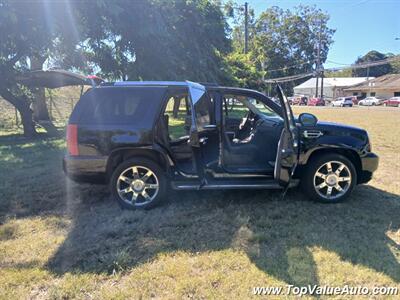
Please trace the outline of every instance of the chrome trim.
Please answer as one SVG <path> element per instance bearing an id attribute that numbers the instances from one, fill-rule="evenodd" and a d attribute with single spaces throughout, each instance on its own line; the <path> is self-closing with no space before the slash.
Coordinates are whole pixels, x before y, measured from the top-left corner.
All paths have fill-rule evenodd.
<path id="1" fill-rule="evenodd" d="M 282 186 L 281 186 L 275 181 L 272 182 L 263 184 L 207 184 L 202 186 L 198 184 L 181 184 L 175 185 L 172 181 L 171 185 L 173 189 L 180 190 L 196 190 L 203 189 L 207 190 L 216 189 L 282 189 Z M 291 188 L 297 186 L 299 182 L 299 180 L 292 180 L 289 186 L 289 188 Z"/>
<path id="2" fill-rule="evenodd" d="M 121 200 L 130 205 L 140 207 L 138 206 L 143 206 L 153 201 L 157 197 L 159 190 L 159 183 L 158 179 L 156 175 L 153 171 L 146 167 L 138 165 L 133 165 L 122 171 L 118 178 L 116 185 L 117 192 Z M 139 199 L 145 201 L 138 202 Z M 151 191 L 150 194 L 147 192 Z"/>
<path id="3" fill-rule="evenodd" d="M 318 195 L 325 199 L 329 200 L 333 200 L 341 197 L 346 194 L 350 187 L 352 182 L 352 178 L 350 170 L 346 164 L 339 161 L 328 161 L 319 167 L 314 176 L 313 182 L 314 188 Z"/>
<path id="4" fill-rule="evenodd" d="M 304 131 L 303 132 L 303 136 L 306 138 L 318 138 L 324 134 L 321 131 L 317 130 L 306 130 Z"/>
<path id="5" fill-rule="evenodd" d="M 271 175 L 261 174 L 249 174 L 251 173 L 243 174 L 239 174 L 221 173 L 217 173 L 213 171 L 209 171 L 208 173 L 209 173 L 215 178 L 250 178 L 254 177 L 261 178 L 272 178 L 272 176 Z"/>

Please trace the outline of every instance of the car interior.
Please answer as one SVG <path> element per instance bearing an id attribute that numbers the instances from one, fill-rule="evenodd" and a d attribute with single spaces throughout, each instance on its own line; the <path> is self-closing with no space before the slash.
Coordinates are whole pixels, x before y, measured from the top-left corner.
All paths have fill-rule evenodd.
<path id="1" fill-rule="evenodd" d="M 223 123 L 221 135 L 216 131 L 208 131 L 203 128 L 210 124 L 214 124 L 214 102 L 212 98 L 206 97 L 197 103 L 195 107 L 197 128 L 201 137 L 206 138 L 207 142 L 202 145 L 202 159 L 206 167 L 220 173 L 241 173 L 272 174 L 276 156 L 276 151 L 283 122 L 278 115 L 261 102 L 240 94 L 231 94 L 222 96 L 222 119 Z M 179 170 L 187 174 L 196 174 L 192 148 L 189 143 L 189 139 L 191 120 L 191 110 L 188 100 L 187 90 L 180 90 L 169 93 L 167 103 L 158 126 L 160 142 L 164 145 L 176 164 Z M 222 148 L 220 152 L 220 138 Z"/>
<path id="2" fill-rule="evenodd" d="M 261 102 L 245 95 L 236 94 L 238 95 L 223 95 L 223 102 L 223 164 L 224 168 L 232 173 L 269 173 L 273 171 L 276 153 L 276 149 L 281 129 L 277 127 L 283 125 L 281 119 L 270 109 Z"/>
<path id="3" fill-rule="evenodd" d="M 160 141 L 163 146 L 167 148 L 168 151 L 181 171 L 190 174 L 194 173 L 194 167 L 192 159 L 193 155 L 191 147 L 189 144 L 189 138 L 191 119 L 191 113 L 188 101 L 188 94 L 184 89 L 179 91 L 175 91 L 169 94 L 165 109 L 158 124 L 159 135 L 156 136 L 161 139 Z"/>

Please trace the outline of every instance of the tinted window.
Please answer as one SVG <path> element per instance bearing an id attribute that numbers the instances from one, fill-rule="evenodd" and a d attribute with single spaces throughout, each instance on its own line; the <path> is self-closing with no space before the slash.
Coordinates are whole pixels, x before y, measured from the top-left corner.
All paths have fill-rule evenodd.
<path id="1" fill-rule="evenodd" d="M 151 126 L 160 107 L 165 88 L 161 87 L 129 87 L 119 88 L 111 87 L 109 88 L 100 88 L 94 89 L 84 95 L 82 101 L 85 101 L 84 111 L 80 116 L 80 123 L 87 124 L 117 124 L 136 125 L 146 127 Z"/>

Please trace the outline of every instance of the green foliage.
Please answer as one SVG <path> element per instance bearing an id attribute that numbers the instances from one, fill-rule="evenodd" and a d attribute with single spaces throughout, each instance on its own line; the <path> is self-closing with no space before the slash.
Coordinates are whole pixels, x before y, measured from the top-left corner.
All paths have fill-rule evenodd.
<path id="1" fill-rule="evenodd" d="M 87 34 L 89 38 L 86 41 L 85 50 L 91 62 L 100 69 L 101 76 L 112 79 L 147 80 L 182 80 L 187 79 L 201 81 L 221 81 L 225 75 L 222 70 L 222 58 L 230 49 L 230 43 L 226 35 L 227 26 L 223 15 L 218 5 L 208 0 L 194 1 L 175 0 L 166 2 L 162 0 L 146 1 L 121 1 L 115 2 L 94 2 L 80 3 L 77 7 L 82 20 L 89 28 Z"/>
<path id="2" fill-rule="evenodd" d="M 257 71 L 264 71 L 265 78 L 274 78 L 308 72 L 312 70 L 317 57 L 316 47 L 320 43 L 320 60 L 322 64 L 325 61 L 329 50 L 335 30 L 328 27 L 327 23 L 329 19 L 329 15 L 314 7 L 300 5 L 293 10 L 284 10 L 278 7 L 271 7 L 261 14 L 257 19 L 253 20 L 250 17 L 249 34 L 250 65 L 255 66 Z M 239 19 L 233 31 L 232 39 L 236 51 L 241 52 L 242 50 L 243 30 L 242 21 Z M 288 91 L 297 82 L 285 83 L 285 87 Z"/>
<path id="3" fill-rule="evenodd" d="M 259 62 L 264 62 L 264 66 L 267 72 L 268 77 L 275 77 L 295 74 L 310 71 L 316 59 L 316 47 L 320 44 L 321 53 L 320 58 L 321 62 L 325 61 L 328 53 L 330 44 L 333 42 L 332 36 L 336 30 L 328 28 L 327 23 L 330 17 L 315 7 L 301 6 L 297 6 L 294 11 L 284 10 L 277 7 L 273 7 L 262 13 L 255 26 L 255 36 L 252 42 L 252 53 L 255 60 Z M 279 71 L 268 71 L 268 70 L 287 68 Z"/>
<path id="4" fill-rule="evenodd" d="M 388 74 L 392 72 L 392 67 L 389 63 L 383 65 L 371 67 L 370 68 L 354 69 L 352 73 L 354 77 L 377 77 Z M 355 63 L 356 64 L 362 64 L 362 63 L 378 61 L 388 58 L 388 56 L 387 55 L 374 50 L 369 52 L 363 56 L 358 58 Z"/>
<path id="5" fill-rule="evenodd" d="M 243 54 L 235 52 L 228 55 L 225 60 L 227 67 L 227 72 L 230 76 L 229 81 L 230 84 L 241 87 L 259 89 L 263 89 L 265 85 L 262 80 L 263 72 L 257 69 L 255 65 L 251 60 L 249 54 Z"/>
<path id="6" fill-rule="evenodd" d="M 32 97 L 32 91 L 16 83 L 16 78 L 20 73 L 24 72 L 33 67 L 41 68 L 46 58 L 52 55 L 56 56 L 73 57 L 73 53 L 77 52 L 80 50 L 76 47 L 81 40 L 79 34 L 74 34 L 77 30 L 78 23 L 68 27 L 64 22 L 68 21 L 72 22 L 73 11 L 68 2 L 42 1 L 36 1 L 30 2 L 20 1 L 0 0 L 0 72 L 2 76 L 0 83 L 0 96 L 17 108 L 21 116 L 25 135 L 30 136 L 36 135 L 35 129 L 32 119 L 32 112 L 30 108 Z"/>
<path id="7" fill-rule="evenodd" d="M 390 53 L 388 54 L 387 55 L 387 56 L 392 58 L 396 58 L 396 60 L 391 62 L 390 64 L 392 69 L 392 73 L 399 74 L 400 72 L 400 55 L 395 55 Z"/>
<path id="8" fill-rule="evenodd" d="M 345 69 L 333 72 L 325 72 L 325 77 L 353 77 L 352 75 L 352 71 L 349 67 L 348 69 Z"/>

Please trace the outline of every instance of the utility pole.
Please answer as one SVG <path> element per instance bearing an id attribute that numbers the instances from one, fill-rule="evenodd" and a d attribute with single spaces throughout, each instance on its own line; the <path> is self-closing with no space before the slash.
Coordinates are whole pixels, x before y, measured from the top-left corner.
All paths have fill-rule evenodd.
<path id="1" fill-rule="evenodd" d="M 320 94 L 322 101 L 324 97 L 324 71 L 322 68 L 321 73 L 321 90 Z"/>
<path id="2" fill-rule="evenodd" d="M 319 69 L 321 76 L 321 91 L 320 96 L 322 100 L 324 97 L 324 69 L 320 61 L 321 43 L 322 24 L 322 19 L 320 23 L 319 40 L 319 51 L 318 55 L 319 65 L 320 68 Z"/>
<path id="3" fill-rule="evenodd" d="M 245 18 L 244 21 L 245 24 L 243 25 L 245 26 L 244 31 L 244 36 L 245 34 L 244 41 L 244 53 L 247 54 L 248 50 L 248 4 L 249 3 L 245 2 L 244 7 L 244 12 L 245 16 L 243 17 Z"/>
<path id="4" fill-rule="evenodd" d="M 320 51 L 321 53 L 321 36 L 322 24 L 322 20 L 320 20 L 320 29 L 318 35 L 317 53 L 316 66 L 316 88 L 315 97 L 318 98 L 318 78 L 320 74 L 321 70 Z M 321 96 L 322 98 L 323 88 L 323 80 L 321 75 Z"/>
<path id="5" fill-rule="evenodd" d="M 316 69 L 315 75 L 316 79 L 316 84 L 315 97 L 318 98 L 318 82 L 320 62 L 320 44 L 319 42 L 317 48 L 317 52 Z"/>

